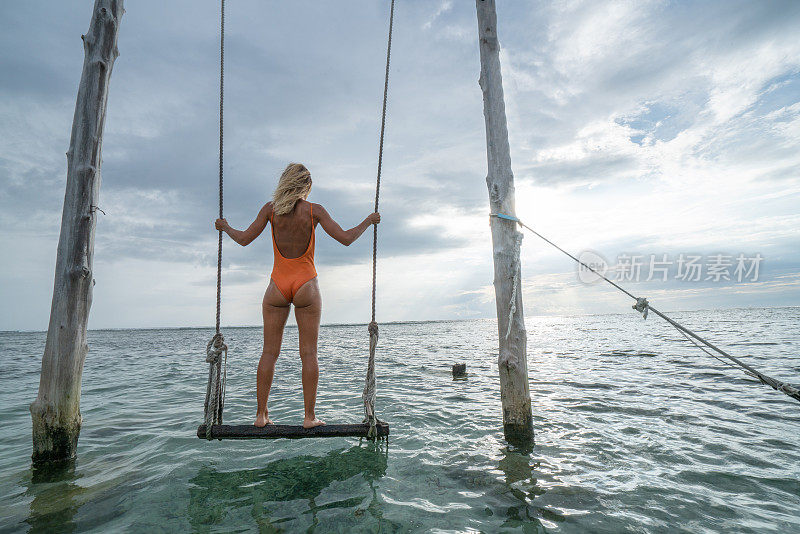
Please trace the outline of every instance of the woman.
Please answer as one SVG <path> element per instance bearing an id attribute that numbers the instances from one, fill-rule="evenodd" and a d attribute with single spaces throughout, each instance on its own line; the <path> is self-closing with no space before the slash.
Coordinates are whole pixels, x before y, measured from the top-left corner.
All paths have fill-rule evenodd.
<path id="1" fill-rule="evenodd" d="M 267 406 L 276 361 L 279 356 L 284 328 L 290 311 L 290 304 L 294 304 L 296 321 L 298 326 L 304 402 L 304 429 L 325 424 L 315 416 L 315 408 L 318 378 L 317 344 L 322 304 L 314 263 L 315 227 L 319 223 L 327 234 L 346 246 L 354 242 L 369 226 L 380 222 L 380 213 L 373 213 L 357 226 L 344 231 L 321 205 L 306 201 L 312 186 L 311 174 L 303 164 L 293 163 L 287 166 L 280 178 L 272 200 L 262 207 L 254 222 L 245 230 L 235 230 L 223 219 L 216 219 L 215 229 L 226 232 L 234 241 L 245 247 L 261 234 L 268 222 L 272 223 L 272 234 L 274 262 L 270 281 L 265 293 L 262 304 L 264 345 L 257 372 L 257 411 L 255 426 L 262 427 L 271 423 Z"/>

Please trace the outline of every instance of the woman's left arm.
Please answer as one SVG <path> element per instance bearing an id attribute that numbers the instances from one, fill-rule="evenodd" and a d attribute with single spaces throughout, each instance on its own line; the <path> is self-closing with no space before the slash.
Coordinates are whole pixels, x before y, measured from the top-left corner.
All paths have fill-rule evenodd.
<path id="1" fill-rule="evenodd" d="M 215 223 L 216 229 L 226 233 L 237 243 L 242 246 L 247 246 L 259 236 L 265 228 L 272 212 L 272 203 L 270 202 L 263 206 L 253 222 L 246 230 L 237 230 L 231 227 L 225 218 L 217 219 Z"/>

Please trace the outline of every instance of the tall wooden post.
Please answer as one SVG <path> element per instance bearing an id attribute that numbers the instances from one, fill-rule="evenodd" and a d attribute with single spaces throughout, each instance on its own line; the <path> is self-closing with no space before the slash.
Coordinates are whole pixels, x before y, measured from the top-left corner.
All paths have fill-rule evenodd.
<path id="1" fill-rule="evenodd" d="M 94 239 L 101 174 L 101 150 L 109 83 L 113 64 L 118 56 L 117 39 L 119 24 L 124 11 L 123 0 L 96 0 L 88 32 L 83 37 L 85 55 L 73 122 L 70 145 L 67 154 L 68 168 L 59 242 L 57 252 L 54 287 L 49 324 L 37 399 L 31 404 L 33 451 L 32 458 L 35 465 L 63 462 L 74 458 L 81 425 L 80 402 L 82 372 L 87 350 L 86 331 L 94 281 L 92 274 Z"/>
<path id="2" fill-rule="evenodd" d="M 532 418 L 526 355 L 526 334 L 524 320 L 520 270 L 520 247 L 522 235 L 516 228 L 516 223 L 510 220 L 493 216 L 490 221 L 493 247 L 494 271 L 494 283 L 499 336 L 499 368 L 505 439 L 517 443 L 531 443 L 533 439 Z M 482 90 L 486 132 L 488 168 L 487 182 L 491 213 L 515 217 L 514 186 L 507 127 L 496 24 L 495 0 L 476 0 L 481 69 L 479 83 Z"/>

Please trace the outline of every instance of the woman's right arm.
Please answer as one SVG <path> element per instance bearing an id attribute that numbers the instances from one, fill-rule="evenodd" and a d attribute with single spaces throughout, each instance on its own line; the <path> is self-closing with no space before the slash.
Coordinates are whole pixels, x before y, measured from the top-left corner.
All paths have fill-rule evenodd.
<path id="1" fill-rule="evenodd" d="M 314 204 L 314 213 L 325 232 L 334 239 L 346 246 L 348 246 L 361 236 L 371 225 L 379 223 L 381 219 L 380 214 L 377 212 L 371 214 L 358 225 L 348 230 L 344 230 L 320 204 Z"/>
<path id="2" fill-rule="evenodd" d="M 245 230 L 237 230 L 231 227 L 224 218 L 216 220 L 215 225 L 216 229 L 227 233 L 234 241 L 242 246 L 247 246 L 261 234 L 265 228 L 272 212 L 272 202 L 266 204 L 262 207 L 253 223 Z"/>

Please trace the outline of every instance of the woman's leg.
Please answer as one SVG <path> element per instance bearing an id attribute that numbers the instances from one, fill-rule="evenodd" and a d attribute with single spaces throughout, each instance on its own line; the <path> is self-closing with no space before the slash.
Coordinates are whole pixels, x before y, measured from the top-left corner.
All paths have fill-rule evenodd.
<path id="1" fill-rule="evenodd" d="M 322 305 L 321 295 L 316 277 L 302 286 L 297 292 L 294 298 L 295 312 L 299 336 L 299 348 L 302 365 L 302 381 L 304 400 L 304 416 L 303 427 L 310 428 L 324 424 L 324 422 L 316 418 L 315 409 L 319 372 L 317 356 L 317 345 Z"/>
<path id="2" fill-rule="evenodd" d="M 289 303 L 283 296 L 271 280 L 265 293 L 262 305 L 264 344 L 257 371 L 257 414 L 255 426 L 262 427 L 273 422 L 268 418 L 268 398 L 273 379 L 275 364 L 280 352 L 283 333 L 290 309 Z"/>

